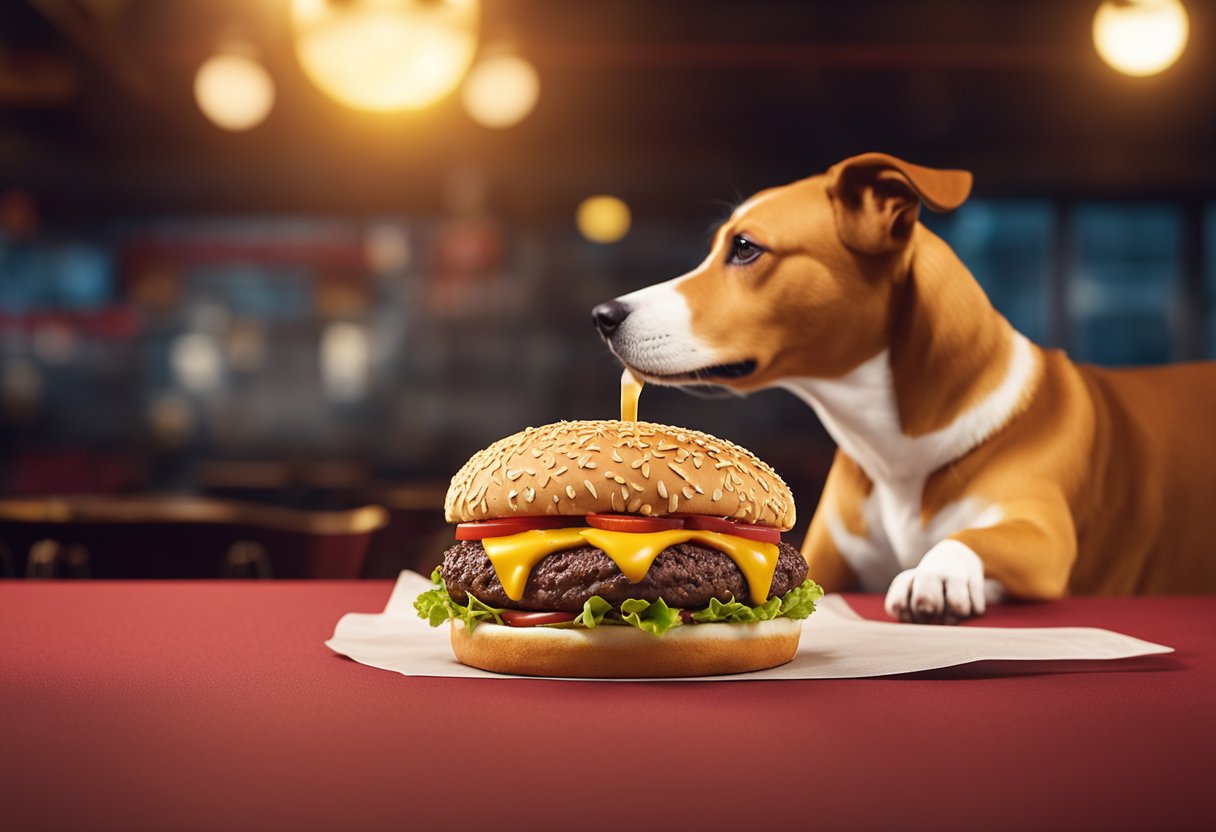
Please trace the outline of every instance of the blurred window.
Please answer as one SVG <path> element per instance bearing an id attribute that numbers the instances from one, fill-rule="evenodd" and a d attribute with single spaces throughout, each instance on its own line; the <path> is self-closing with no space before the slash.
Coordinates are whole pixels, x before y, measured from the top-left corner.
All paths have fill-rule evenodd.
<path id="1" fill-rule="evenodd" d="M 1165 363 L 1177 356 L 1183 281 L 1182 212 L 1178 207 L 1165 204 L 1080 203 L 1073 210 L 1075 238 L 1067 296 L 1071 348 L 1069 352 L 1075 360 L 1117 366 Z"/>
<path id="2" fill-rule="evenodd" d="M 1054 211 L 1048 201 L 995 201 L 978 199 L 970 201 L 951 214 L 921 216 L 927 225 L 949 243 L 986 291 L 994 306 L 1020 331 L 1037 343 L 1045 344 L 1049 334 L 1049 283 L 1053 260 L 1052 247 L 1054 243 Z"/>

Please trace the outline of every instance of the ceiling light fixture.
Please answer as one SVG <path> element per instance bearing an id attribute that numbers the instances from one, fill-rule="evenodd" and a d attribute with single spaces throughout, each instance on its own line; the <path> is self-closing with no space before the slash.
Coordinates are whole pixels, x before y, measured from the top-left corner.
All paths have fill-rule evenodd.
<path id="1" fill-rule="evenodd" d="M 424 108 L 453 91 L 467 72 L 476 50 L 479 0 L 293 0 L 291 14 L 296 53 L 306 75 L 328 96 L 350 108 L 385 113 Z"/>
<path id="2" fill-rule="evenodd" d="M 1189 21 L 1187 11 L 1179 0 L 1105 0 L 1096 12 L 1093 24 L 1093 38 L 1097 51 L 1104 61 L 1118 71 L 1131 76 L 1150 76 L 1161 72 L 1176 62 L 1186 47 L 1189 33 Z"/>

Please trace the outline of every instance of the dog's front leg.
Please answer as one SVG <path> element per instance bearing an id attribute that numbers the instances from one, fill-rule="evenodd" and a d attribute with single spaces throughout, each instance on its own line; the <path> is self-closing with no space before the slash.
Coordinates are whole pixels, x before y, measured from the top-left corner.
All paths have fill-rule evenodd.
<path id="1" fill-rule="evenodd" d="M 975 552 L 958 540 L 944 540 L 927 552 L 917 567 L 903 571 L 894 578 L 886 594 L 885 607 L 888 614 L 904 622 L 927 623 L 956 623 L 964 619 L 984 614 L 988 600 L 998 600 L 1002 590 L 995 581 L 987 581 L 992 586 L 990 599 L 986 590 L 983 563 Z"/>
<path id="2" fill-rule="evenodd" d="M 900 573 L 891 583 L 884 603 L 888 614 L 902 621 L 924 623 L 954 623 L 984 613 L 987 605 L 1007 594 L 1013 598 L 1043 600 L 1062 597 L 1067 590 L 1068 579 L 1076 554 L 1076 538 L 1071 516 L 1062 498 L 1022 500 L 1015 506 L 1005 506 L 1006 519 L 991 527 L 962 530 L 930 548 L 916 567 Z"/>

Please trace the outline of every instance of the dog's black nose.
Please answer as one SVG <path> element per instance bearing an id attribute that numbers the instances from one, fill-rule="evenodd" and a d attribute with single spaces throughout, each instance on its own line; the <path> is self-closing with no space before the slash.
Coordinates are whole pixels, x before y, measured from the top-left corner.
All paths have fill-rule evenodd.
<path id="1" fill-rule="evenodd" d="M 626 304 L 616 300 L 611 300 L 596 306 L 592 311 L 593 322 L 602 336 L 606 338 L 612 334 L 628 316 L 631 310 Z"/>

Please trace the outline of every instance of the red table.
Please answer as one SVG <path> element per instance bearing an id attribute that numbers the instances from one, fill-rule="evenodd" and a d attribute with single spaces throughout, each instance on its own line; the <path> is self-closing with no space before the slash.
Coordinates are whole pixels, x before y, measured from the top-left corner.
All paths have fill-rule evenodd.
<path id="1" fill-rule="evenodd" d="M 6 583 L 0 593 L 0 829 L 133 829 L 508 829 L 901 830 L 1213 829 L 1216 821 L 1216 598 L 1074 599 L 1054 604 L 998 607 L 984 622 L 997 626 L 1099 625 L 1175 646 L 1177 654 L 1109 663 L 991 664 L 874 680 L 692 683 L 614 683 L 406 678 L 336 657 L 322 645 L 342 612 L 381 610 L 391 588 L 387 582 L 261 583 Z M 881 616 L 878 598 L 850 596 L 859 612 Z"/>

